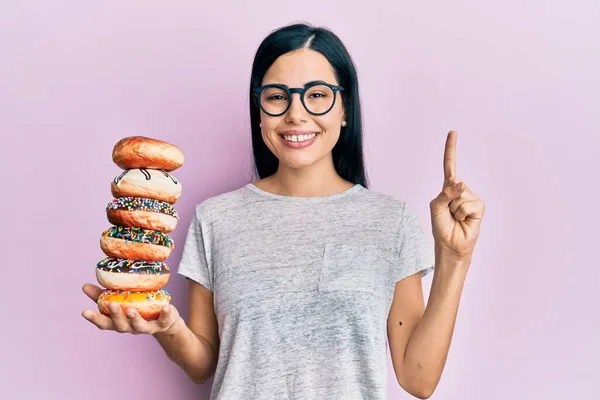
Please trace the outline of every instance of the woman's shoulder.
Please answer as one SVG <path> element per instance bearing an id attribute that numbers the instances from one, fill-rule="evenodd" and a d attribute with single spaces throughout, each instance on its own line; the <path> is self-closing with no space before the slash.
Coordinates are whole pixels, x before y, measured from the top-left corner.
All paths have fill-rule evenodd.
<path id="1" fill-rule="evenodd" d="M 243 185 L 237 188 L 225 190 L 219 193 L 210 195 L 195 205 L 196 214 L 209 215 L 215 213 L 221 213 L 233 209 L 237 209 L 246 204 L 248 200 L 247 185 Z"/>
<path id="2" fill-rule="evenodd" d="M 406 200 L 400 195 L 390 193 L 376 190 L 369 188 L 362 188 L 361 192 L 362 196 L 361 200 L 367 202 L 384 207 L 400 208 L 400 209 L 404 208 L 406 204 Z"/>
<path id="3" fill-rule="evenodd" d="M 404 219 L 421 218 L 418 216 L 425 212 L 428 207 L 412 202 L 410 194 L 403 195 L 402 193 L 393 193 L 378 191 L 371 189 L 363 189 L 361 192 L 363 196 L 362 203 L 363 210 L 371 210 L 376 213 L 381 214 L 385 214 L 391 217 L 396 218 Z"/>

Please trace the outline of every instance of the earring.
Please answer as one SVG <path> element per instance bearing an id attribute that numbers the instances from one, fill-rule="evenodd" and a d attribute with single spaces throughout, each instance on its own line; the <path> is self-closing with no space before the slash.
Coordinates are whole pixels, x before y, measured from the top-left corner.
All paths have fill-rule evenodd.
<path id="1" fill-rule="evenodd" d="M 346 120 L 342 121 L 342 127 L 346 127 L 347 126 L 347 122 L 345 121 Z"/>
<path id="2" fill-rule="evenodd" d="M 262 123 L 259 123 L 259 127 L 262 127 Z"/>

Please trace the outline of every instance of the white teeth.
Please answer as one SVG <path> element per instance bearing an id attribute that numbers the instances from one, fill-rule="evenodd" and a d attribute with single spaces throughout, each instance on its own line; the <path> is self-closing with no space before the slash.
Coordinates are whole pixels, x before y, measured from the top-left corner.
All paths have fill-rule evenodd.
<path id="1" fill-rule="evenodd" d="M 285 135 L 283 136 L 286 141 L 297 142 L 302 142 L 307 141 L 312 139 L 316 136 L 316 132 L 312 134 L 304 135 Z"/>

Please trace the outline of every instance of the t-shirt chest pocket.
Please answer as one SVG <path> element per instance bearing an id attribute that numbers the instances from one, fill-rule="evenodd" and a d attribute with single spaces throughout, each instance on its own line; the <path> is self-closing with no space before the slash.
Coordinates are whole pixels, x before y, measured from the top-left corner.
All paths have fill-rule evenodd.
<path id="1" fill-rule="evenodd" d="M 325 245 L 318 287 L 320 292 L 338 292 L 342 291 L 357 292 L 372 292 L 385 285 L 385 280 L 392 262 L 392 252 L 373 244 L 360 245 L 341 243 L 327 243 Z"/>

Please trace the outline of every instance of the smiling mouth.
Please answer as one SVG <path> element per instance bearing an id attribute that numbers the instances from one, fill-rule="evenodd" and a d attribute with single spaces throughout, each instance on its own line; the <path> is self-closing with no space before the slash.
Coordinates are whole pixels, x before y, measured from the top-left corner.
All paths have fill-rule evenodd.
<path id="1" fill-rule="evenodd" d="M 312 134 L 296 135 L 289 135 L 281 134 L 280 137 L 289 142 L 300 142 L 300 143 L 309 141 L 315 138 L 318 134 L 319 133 L 310 133 Z"/>

